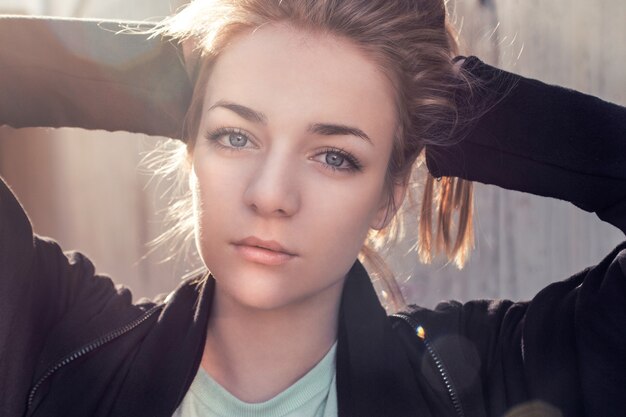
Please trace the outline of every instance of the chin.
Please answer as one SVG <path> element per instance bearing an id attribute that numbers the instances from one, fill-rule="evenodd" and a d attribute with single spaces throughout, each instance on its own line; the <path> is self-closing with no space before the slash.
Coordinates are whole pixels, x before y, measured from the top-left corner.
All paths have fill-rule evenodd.
<path id="1" fill-rule="evenodd" d="M 343 281 L 339 282 L 321 282 L 317 279 L 288 271 L 251 264 L 240 268 L 232 269 L 226 274 L 221 275 L 215 274 L 217 292 L 228 299 L 234 304 L 244 308 L 265 311 L 277 310 L 313 304 L 322 303 L 325 298 L 324 294 L 336 285 L 341 285 Z"/>
<path id="2" fill-rule="evenodd" d="M 246 288 L 227 289 L 229 298 L 241 307 L 258 310 L 265 311 L 279 310 L 290 306 L 294 306 L 301 303 L 310 298 L 310 294 L 294 294 L 287 291 L 283 288 L 267 285 L 251 285 Z"/>
<path id="3" fill-rule="evenodd" d="M 240 268 L 231 268 L 228 273 L 220 274 L 218 270 L 214 272 L 217 292 L 241 307 L 262 310 L 273 310 L 288 306 L 299 300 L 307 299 L 311 292 L 301 288 L 301 282 L 294 282 L 293 277 L 281 271 L 253 265 Z"/>

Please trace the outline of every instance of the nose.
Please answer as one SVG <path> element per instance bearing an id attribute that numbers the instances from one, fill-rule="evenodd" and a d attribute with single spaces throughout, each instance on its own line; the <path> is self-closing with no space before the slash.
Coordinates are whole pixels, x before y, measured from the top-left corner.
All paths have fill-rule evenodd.
<path id="1" fill-rule="evenodd" d="M 264 158 L 254 161 L 258 164 L 252 175 L 243 195 L 244 203 L 259 215 L 266 217 L 287 217 L 292 216 L 300 209 L 300 196 L 297 175 L 288 157 L 275 152 L 269 154 Z"/>

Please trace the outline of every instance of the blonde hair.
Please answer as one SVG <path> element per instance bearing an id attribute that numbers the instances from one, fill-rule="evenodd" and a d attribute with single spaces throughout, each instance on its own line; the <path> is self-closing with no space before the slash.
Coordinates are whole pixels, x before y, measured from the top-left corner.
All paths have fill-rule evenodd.
<path id="1" fill-rule="evenodd" d="M 189 150 L 193 148 L 198 129 L 204 92 L 212 65 L 234 35 L 273 22 L 287 23 L 304 30 L 329 34 L 347 39 L 366 53 L 390 79 L 395 90 L 399 128 L 395 138 L 386 179 L 389 192 L 389 214 L 395 218 L 385 230 L 371 233 L 367 242 L 376 247 L 397 238 L 399 216 L 395 216 L 397 207 L 391 192 L 395 184 L 408 185 L 415 163 L 429 145 L 444 145 L 458 139 L 464 121 L 458 109 L 456 96 L 464 90 L 471 89 L 472 77 L 455 67 L 452 59 L 457 53 L 457 43 L 444 0 L 196 0 L 159 25 L 154 33 L 194 47 L 186 57 L 188 70 L 195 83 L 194 93 L 187 115 L 183 134 Z M 461 179 L 443 177 L 436 180 L 427 173 L 424 186 L 418 230 L 418 253 L 421 261 L 429 263 L 438 252 L 443 252 L 460 268 L 466 263 L 472 244 L 472 183 Z M 367 244 L 361 253 L 365 262 L 378 271 L 396 309 L 404 306 L 401 291 L 382 259 Z M 181 207 L 173 207 L 172 213 L 183 226 L 190 222 L 181 219 Z"/>

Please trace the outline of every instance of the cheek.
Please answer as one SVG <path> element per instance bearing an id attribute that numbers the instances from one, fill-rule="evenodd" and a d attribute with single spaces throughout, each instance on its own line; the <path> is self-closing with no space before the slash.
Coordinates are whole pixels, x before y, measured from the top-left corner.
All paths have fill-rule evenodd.
<path id="1" fill-rule="evenodd" d="M 235 227 L 240 218 L 232 210 L 239 205 L 242 185 L 242 172 L 230 172 L 234 170 L 228 164 L 220 163 L 219 159 L 205 155 L 200 157 L 196 155 L 193 160 L 192 169 L 190 175 L 190 188 L 192 192 L 194 212 L 196 245 L 203 259 L 207 260 L 206 255 L 215 252 L 214 244 L 226 238 L 224 230 L 227 226 L 231 228 Z"/>
<path id="2" fill-rule="evenodd" d="M 377 215 L 381 200 L 383 184 L 378 175 L 364 174 L 356 174 L 353 180 L 325 186 L 319 182 L 312 182 L 310 201 L 309 205 L 303 209 L 303 217 L 306 217 L 310 234 L 314 236 L 316 240 L 321 242 L 324 250 L 331 255 L 335 254 L 352 255 L 352 262 L 360 250 L 372 223 Z"/>
<path id="3" fill-rule="evenodd" d="M 195 176 L 195 184 L 190 182 L 191 189 L 195 197 L 198 215 L 210 211 L 212 216 L 216 216 L 221 219 L 229 219 L 229 207 L 236 203 L 243 190 L 246 180 L 250 175 L 251 165 L 244 163 L 235 163 L 227 158 L 222 158 L 204 147 L 198 149 L 192 160 L 192 172 Z"/>

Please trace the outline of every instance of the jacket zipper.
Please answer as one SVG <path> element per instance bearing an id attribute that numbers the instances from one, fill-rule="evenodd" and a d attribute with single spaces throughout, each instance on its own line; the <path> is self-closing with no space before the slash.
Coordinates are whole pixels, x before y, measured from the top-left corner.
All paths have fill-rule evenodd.
<path id="1" fill-rule="evenodd" d="M 458 417 L 464 417 L 464 412 L 455 388 L 452 382 L 448 375 L 447 369 L 428 338 L 427 339 L 425 329 L 410 316 L 407 313 L 399 313 L 393 314 L 389 317 L 395 317 L 400 319 L 409 325 L 415 332 L 419 339 L 423 342 L 439 373 L 447 390 L 450 399 Z"/>
<path id="2" fill-rule="evenodd" d="M 27 405 L 27 412 L 30 410 L 36 394 L 41 385 L 57 371 L 68 364 L 82 356 L 108 343 L 126 333 L 132 330 L 144 322 L 162 308 L 164 304 L 160 304 L 153 307 L 137 318 L 123 326 L 112 331 L 84 345 L 61 359 L 48 369 L 40 379 L 34 384 L 29 393 Z"/>

